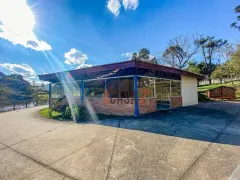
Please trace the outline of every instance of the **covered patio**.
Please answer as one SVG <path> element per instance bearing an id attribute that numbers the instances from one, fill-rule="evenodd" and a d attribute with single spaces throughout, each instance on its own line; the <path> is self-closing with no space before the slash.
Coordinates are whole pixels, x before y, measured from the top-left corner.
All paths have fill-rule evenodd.
<path id="1" fill-rule="evenodd" d="M 120 115 L 137 115 L 155 112 L 159 110 L 191 105 L 198 103 L 197 96 L 197 80 L 204 77 L 201 75 L 160 65 L 152 64 L 140 61 L 132 60 L 122 62 L 97 66 L 68 71 L 49 74 L 39 75 L 40 80 L 49 81 L 49 105 L 54 100 L 66 96 L 66 99 L 64 103 L 82 105 L 92 108 L 94 112 L 98 113 Z"/>

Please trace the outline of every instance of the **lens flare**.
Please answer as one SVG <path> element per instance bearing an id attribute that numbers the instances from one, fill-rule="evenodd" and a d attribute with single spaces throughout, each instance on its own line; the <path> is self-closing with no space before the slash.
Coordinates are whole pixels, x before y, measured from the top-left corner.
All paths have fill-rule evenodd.
<path id="1" fill-rule="evenodd" d="M 78 92 L 80 96 L 81 89 L 78 83 L 76 82 L 79 82 L 75 80 L 70 73 L 66 71 L 66 70 L 59 59 L 50 52 L 45 52 L 43 51 L 44 56 L 45 56 L 49 63 L 52 69 L 56 69 L 56 67 L 59 69 L 66 72 L 56 74 L 59 81 L 63 86 L 64 93 L 68 102 L 69 106 L 70 107 L 72 116 L 74 121 L 77 122 L 79 114 L 77 113 L 79 112 L 75 112 L 73 108 L 74 106 L 79 104 L 80 97 L 77 98 L 73 96 L 74 92 Z M 88 111 L 91 117 L 91 121 L 92 120 L 96 122 L 99 120 L 96 114 L 96 113 L 86 97 L 84 97 L 84 104 Z"/>

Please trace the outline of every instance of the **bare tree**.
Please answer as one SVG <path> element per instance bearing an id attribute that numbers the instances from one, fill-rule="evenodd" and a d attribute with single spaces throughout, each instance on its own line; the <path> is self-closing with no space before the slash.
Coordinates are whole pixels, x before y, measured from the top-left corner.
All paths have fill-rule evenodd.
<path id="1" fill-rule="evenodd" d="M 166 62 L 165 63 L 171 66 L 176 68 L 181 69 L 185 68 L 187 65 L 189 60 L 197 53 L 200 46 L 199 39 L 201 38 L 197 38 L 200 36 L 193 34 L 195 35 L 189 36 L 178 36 L 172 39 L 168 42 L 168 47 L 167 47 L 162 55 L 162 59 Z"/>

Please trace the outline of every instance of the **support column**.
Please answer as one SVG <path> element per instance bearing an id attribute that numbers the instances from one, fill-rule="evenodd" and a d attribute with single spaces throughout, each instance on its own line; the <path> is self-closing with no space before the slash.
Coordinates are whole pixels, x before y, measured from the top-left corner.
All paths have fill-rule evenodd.
<path id="1" fill-rule="evenodd" d="M 134 81 L 134 92 L 135 102 L 134 100 L 135 104 L 135 111 L 134 115 L 137 116 L 139 116 L 139 110 L 138 95 L 138 84 L 136 83 L 138 83 L 137 79 L 137 75 L 134 75 L 134 79 L 133 77 Z"/>
<path id="2" fill-rule="evenodd" d="M 49 83 L 49 108 L 51 108 L 51 97 L 52 85 L 53 84 Z"/>
<path id="3" fill-rule="evenodd" d="M 82 80 L 81 83 L 81 104 L 83 107 L 84 103 L 84 80 Z"/>

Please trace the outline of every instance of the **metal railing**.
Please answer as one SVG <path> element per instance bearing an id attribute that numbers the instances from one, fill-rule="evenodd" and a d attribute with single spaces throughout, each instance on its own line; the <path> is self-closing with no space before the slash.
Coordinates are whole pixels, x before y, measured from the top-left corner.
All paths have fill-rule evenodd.
<path id="1" fill-rule="evenodd" d="M 27 108 L 32 107 L 44 105 L 48 105 L 48 103 L 49 103 L 47 99 L 42 100 L 28 99 L 26 100 L 18 100 L 4 101 L 0 101 L 0 112 L 12 111 L 15 110 Z"/>

